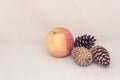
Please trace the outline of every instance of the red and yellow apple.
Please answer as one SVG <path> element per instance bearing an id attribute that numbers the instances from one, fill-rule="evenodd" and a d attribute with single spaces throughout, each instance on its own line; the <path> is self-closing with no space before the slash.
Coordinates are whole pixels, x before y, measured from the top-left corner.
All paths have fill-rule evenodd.
<path id="1" fill-rule="evenodd" d="M 72 50 L 73 44 L 74 42 L 73 37 L 71 33 L 68 29 L 62 27 L 59 27 L 55 28 L 47 34 L 46 40 L 46 44 L 49 52 L 52 56 L 57 57 L 64 57 L 70 54 L 71 48 Z"/>

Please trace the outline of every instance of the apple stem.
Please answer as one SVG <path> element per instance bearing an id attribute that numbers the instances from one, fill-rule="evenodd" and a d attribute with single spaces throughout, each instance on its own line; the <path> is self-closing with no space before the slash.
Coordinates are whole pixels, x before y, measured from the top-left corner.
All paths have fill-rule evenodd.
<path id="1" fill-rule="evenodd" d="M 55 33 L 57 32 L 53 31 L 54 34 L 57 34 Z"/>

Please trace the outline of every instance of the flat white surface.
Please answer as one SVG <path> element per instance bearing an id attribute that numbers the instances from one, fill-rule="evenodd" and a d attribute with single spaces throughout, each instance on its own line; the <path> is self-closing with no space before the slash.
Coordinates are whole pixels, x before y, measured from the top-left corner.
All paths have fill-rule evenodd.
<path id="1" fill-rule="evenodd" d="M 119 74 L 120 76 L 120 55 L 119 51 L 120 45 L 120 4 L 120 0 L 0 0 L 0 80 L 102 80 L 118 80 L 120 79 Z M 108 49 L 110 53 L 111 61 L 110 67 L 108 68 L 103 68 L 95 64 L 91 64 L 90 66 L 86 67 L 81 67 L 75 64 L 71 56 L 63 58 L 57 58 L 50 56 L 45 45 L 45 38 L 47 33 L 54 27 L 64 27 L 70 30 L 72 33 L 74 37 L 78 36 L 85 34 L 89 34 L 94 35 L 97 39 L 97 44 L 101 45 Z"/>

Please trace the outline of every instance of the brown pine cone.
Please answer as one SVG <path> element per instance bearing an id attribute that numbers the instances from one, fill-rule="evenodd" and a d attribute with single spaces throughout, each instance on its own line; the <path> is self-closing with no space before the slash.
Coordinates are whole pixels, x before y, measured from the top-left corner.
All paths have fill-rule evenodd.
<path id="1" fill-rule="evenodd" d="M 99 65 L 106 67 L 109 66 L 110 62 L 110 58 L 109 53 L 104 47 L 100 46 L 96 46 L 92 48 L 91 47 L 91 52 L 93 56 L 93 61 Z"/>
<path id="2" fill-rule="evenodd" d="M 94 36 L 89 35 L 85 34 L 86 35 L 76 37 L 74 43 L 74 47 L 84 47 L 88 49 L 92 48 L 92 46 L 94 46 L 96 39 L 95 40 Z"/>
<path id="3" fill-rule="evenodd" d="M 71 53 L 72 53 L 73 60 L 79 65 L 82 66 L 86 66 L 91 64 L 92 62 L 92 56 L 91 52 L 87 49 L 83 47 L 74 47 Z"/>

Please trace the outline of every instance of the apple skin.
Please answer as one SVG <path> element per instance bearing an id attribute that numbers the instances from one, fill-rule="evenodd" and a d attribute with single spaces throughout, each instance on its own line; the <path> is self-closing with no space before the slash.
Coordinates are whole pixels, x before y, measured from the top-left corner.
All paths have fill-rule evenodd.
<path id="1" fill-rule="evenodd" d="M 57 57 L 64 57 L 70 54 L 71 49 L 72 51 L 74 41 L 73 38 L 72 34 L 71 33 L 68 29 L 62 27 L 59 27 L 55 28 L 47 34 L 46 40 L 46 44 L 49 52 L 52 56 Z"/>

